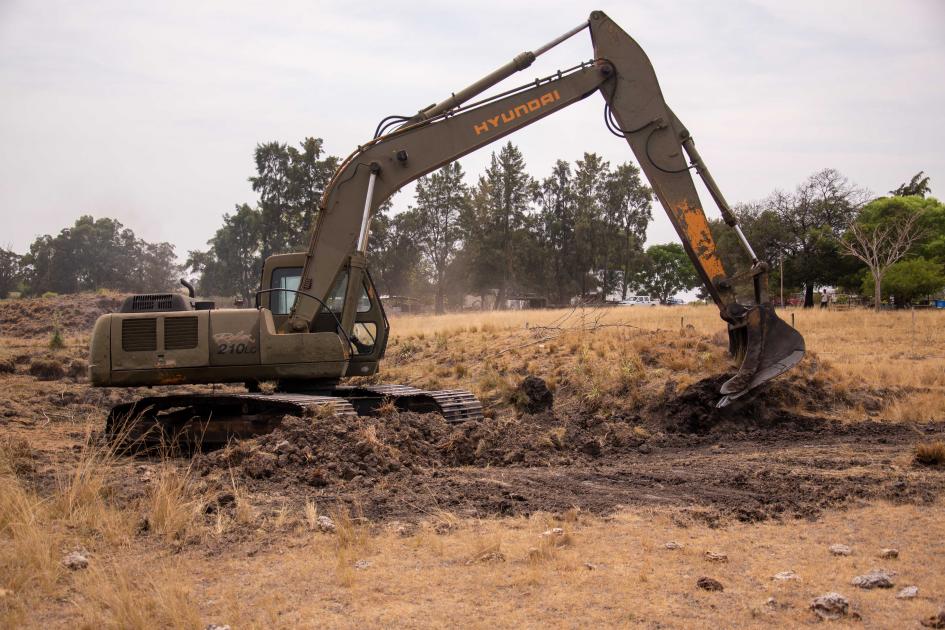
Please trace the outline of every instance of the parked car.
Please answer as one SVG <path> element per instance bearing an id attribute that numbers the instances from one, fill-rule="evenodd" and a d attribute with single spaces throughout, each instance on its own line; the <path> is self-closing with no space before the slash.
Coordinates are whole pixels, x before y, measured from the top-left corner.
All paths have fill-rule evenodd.
<path id="1" fill-rule="evenodd" d="M 618 306 L 654 306 L 658 304 L 658 301 L 653 300 L 650 296 L 627 296 L 627 298 L 619 302 L 618 301 Z"/>
<path id="2" fill-rule="evenodd" d="M 671 298 L 668 298 L 666 304 L 669 305 L 683 305 L 686 303 L 681 299 L 673 297 L 669 297 Z"/>

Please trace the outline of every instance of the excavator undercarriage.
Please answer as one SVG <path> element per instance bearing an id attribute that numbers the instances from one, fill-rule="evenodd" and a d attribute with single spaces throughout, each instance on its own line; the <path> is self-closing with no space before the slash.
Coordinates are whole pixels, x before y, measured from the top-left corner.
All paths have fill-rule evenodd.
<path id="1" fill-rule="evenodd" d="M 532 52 L 526 52 L 467 87 L 411 116 L 390 116 L 381 121 L 374 136 L 342 162 L 323 192 L 307 251 L 271 256 L 265 262 L 254 309 L 217 309 L 212 303 L 196 301 L 190 284 L 190 301 L 175 293 L 132 296 L 118 313 L 105 315 L 96 323 L 91 346 L 90 374 L 93 385 L 126 387 L 210 383 L 244 383 L 248 393 L 150 397 L 114 408 L 108 419 L 108 433 L 114 437 L 184 440 L 210 445 L 271 431 L 285 414 L 309 414 L 318 406 L 336 414 L 372 415 L 388 402 L 401 410 L 441 413 L 449 423 L 481 419 L 482 406 L 467 390 L 425 391 L 398 385 L 337 385 L 344 378 L 374 376 L 386 349 L 389 325 L 368 270 L 367 255 L 371 216 L 383 202 L 407 183 L 598 92 L 603 98 L 606 129 L 628 144 L 677 233 L 704 286 L 729 328 L 731 351 L 741 367 L 720 389 L 722 407 L 794 366 L 804 355 L 804 342 L 799 333 L 778 318 L 767 294 L 767 266 L 756 256 L 685 127 L 664 101 L 652 64 L 637 43 L 601 11 L 593 11 L 588 20 Z M 590 32 L 595 57 L 571 68 L 475 102 L 470 101 L 499 82 L 530 66 L 538 56 L 587 28 Z M 744 249 L 748 270 L 730 276 L 719 257 L 691 172 L 699 175 L 727 225 L 735 231 Z M 261 381 L 277 382 L 276 394 L 258 392 Z"/>

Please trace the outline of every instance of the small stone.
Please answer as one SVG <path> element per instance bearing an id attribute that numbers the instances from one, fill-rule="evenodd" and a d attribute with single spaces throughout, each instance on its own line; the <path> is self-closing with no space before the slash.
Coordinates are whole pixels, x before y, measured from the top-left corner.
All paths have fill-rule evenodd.
<path id="1" fill-rule="evenodd" d="M 325 515 L 319 515 L 316 520 L 316 525 L 319 530 L 324 533 L 332 533 L 336 531 L 336 526 L 333 521 L 329 516 Z"/>
<path id="2" fill-rule="evenodd" d="M 564 536 L 564 532 L 563 528 L 557 527 L 547 530 L 540 535 L 541 538 L 559 538 Z"/>
<path id="3" fill-rule="evenodd" d="M 596 565 L 590 562 L 586 562 L 585 561 L 584 566 L 587 570 L 595 570 L 599 567 Z"/>
<path id="4" fill-rule="evenodd" d="M 213 623 L 209 623 L 203 630 L 231 630 L 229 625 L 221 625 Z"/>
<path id="5" fill-rule="evenodd" d="M 811 610 L 822 619 L 829 620 L 836 620 L 846 615 L 849 608 L 849 603 L 847 599 L 839 593 L 833 592 L 816 597 L 812 600 L 810 606 Z"/>
<path id="6" fill-rule="evenodd" d="M 851 582 L 852 585 L 862 589 L 885 588 L 892 588 L 894 584 L 892 580 L 892 575 L 883 570 L 874 570 L 862 575 L 855 577 Z"/>
<path id="7" fill-rule="evenodd" d="M 704 555 L 705 559 L 711 562 L 716 562 L 723 563 L 728 562 L 728 558 L 727 554 L 719 552 L 706 551 Z"/>
<path id="8" fill-rule="evenodd" d="M 880 558 L 885 559 L 898 559 L 899 555 L 899 551 L 894 548 L 883 548 L 880 553 Z"/>
<path id="9" fill-rule="evenodd" d="M 89 564 L 89 559 L 84 555 L 78 551 L 73 551 L 63 557 L 62 564 L 71 570 L 79 570 L 87 568 Z"/>
<path id="10" fill-rule="evenodd" d="M 361 570 L 369 568 L 373 563 L 369 560 L 363 559 L 355 562 L 353 567 L 356 569 Z"/>
<path id="11" fill-rule="evenodd" d="M 800 580 L 799 576 L 793 571 L 781 571 L 772 576 L 772 579 L 778 581 L 793 581 Z"/>
<path id="12" fill-rule="evenodd" d="M 652 452 L 652 448 L 649 444 L 645 443 L 644 443 L 637 447 L 638 452 L 642 454 L 649 454 Z"/>
<path id="13" fill-rule="evenodd" d="M 675 541 L 669 541 L 663 545 L 665 549 L 671 550 L 675 550 L 683 548 L 683 545 Z"/>
<path id="14" fill-rule="evenodd" d="M 945 628 L 945 608 L 943 608 L 935 615 L 922 620 L 920 622 L 922 626 L 930 628 L 941 629 Z"/>
<path id="15" fill-rule="evenodd" d="M 291 447 L 291 443 L 287 440 L 283 440 L 276 444 L 274 448 L 276 453 L 283 453 L 287 451 Z"/>
<path id="16" fill-rule="evenodd" d="M 849 556 L 853 553 L 849 546 L 841 544 L 834 544 L 829 547 L 830 553 L 836 556 Z"/>
<path id="17" fill-rule="evenodd" d="M 898 599 L 912 599 L 918 597 L 918 587 L 913 585 L 911 586 L 907 586 L 900 590 L 896 597 Z"/>
<path id="18" fill-rule="evenodd" d="M 697 586 L 707 591 L 720 592 L 724 590 L 723 585 L 718 581 L 710 577 L 702 576 L 697 581 Z"/>

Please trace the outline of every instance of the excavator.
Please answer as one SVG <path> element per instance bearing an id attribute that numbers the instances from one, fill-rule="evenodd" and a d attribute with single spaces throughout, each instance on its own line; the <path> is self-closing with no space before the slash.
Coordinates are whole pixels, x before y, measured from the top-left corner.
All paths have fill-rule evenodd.
<path id="1" fill-rule="evenodd" d="M 535 50 L 524 52 L 467 87 L 409 116 L 389 116 L 379 123 L 373 139 L 356 148 L 340 165 L 323 191 L 307 251 L 274 255 L 265 260 L 255 308 L 216 308 L 213 302 L 195 300 L 194 288 L 184 281 L 191 297 L 174 292 L 128 296 L 118 313 L 102 315 L 95 324 L 90 351 L 90 380 L 93 386 L 118 387 L 243 383 L 246 391 L 231 387 L 222 392 L 150 396 L 114 407 L 106 420 L 106 434 L 137 439 L 150 432 L 214 445 L 271 431 L 285 414 L 303 415 L 320 406 L 337 415 L 372 415 L 391 401 L 400 410 L 440 413 L 449 423 L 481 420 L 483 406 L 468 390 L 428 391 L 401 385 L 342 384 L 344 379 L 375 375 L 385 351 L 391 328 L 368 269 L 367 254 L 372 213 L 405 184 L 599 92 L 604 99 L 604 125 L 614 135 L 626 141 L 672 223 L 705 288 L 728 327 L 729 348 L 740 368 L 721 386 L 718 404 L 722 408 L 799 363 L 806 349 L 802 336 L 778 317 L 767 294 L 767 265 L 757 257 L 684 125 L 665 102 L 651 62 L 636 41 L 601 11 L 593 11 L 587 20 Z M 587 29 L 593 45 L 593 59 L 491 96 L 474 99 L 508 77 L 529 67 L 540 55 Z M 726 224 L 735 231 L 749 263 L 742 273 L 729 275 L 723 267 L 695 186 L 692 171 L 699 175 Z M 260 383 L 275 381 L 273 391 L 261 392 Z"/>

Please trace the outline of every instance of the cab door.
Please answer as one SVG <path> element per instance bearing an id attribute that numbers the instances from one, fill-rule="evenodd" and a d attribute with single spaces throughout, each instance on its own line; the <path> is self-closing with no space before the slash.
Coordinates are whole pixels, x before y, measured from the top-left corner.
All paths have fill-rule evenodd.
<path id="1" fill-rule="evenodd" d="M 346 376 L 367 376 L 377 372 L 379 362 L 385 353 L 389 331 L 389 323 L 369 272 L 365 272 L 361 294 L 358 301 L 355 321 L 351 336 L 353 351 Z"/>

